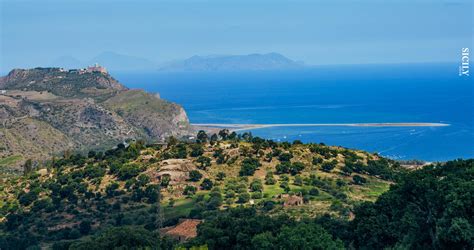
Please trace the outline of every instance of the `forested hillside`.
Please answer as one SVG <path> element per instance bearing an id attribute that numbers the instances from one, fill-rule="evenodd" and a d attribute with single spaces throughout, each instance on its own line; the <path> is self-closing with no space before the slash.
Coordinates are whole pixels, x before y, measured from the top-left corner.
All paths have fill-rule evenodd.
<path id="1" fill-rule="evenodd" d="M 380 249 L 386 247 L 419 248 L 444 248 L 449 245 L 468 249 L 472 244 L 473 160 L 457 161 L 430 166 L 411 172 L 405 170 L 397 163 L 374 154 L 321 144 L 304 144 L 298 141 L 279 143 L 254 137 L 249 132 L 240 135 L 224 130 L 211 136 L 200 130 L 195 142 L 183 142 L 170 137 L 166 144 L 147 145 L 141 141 L 119 145 L 113 149 L 103 152 L 90 151 L 87 155 L 69 153 L 61 157 L 53 158 L 37 169 L 26 166 L 24 176 L 18 177 L 4 174 L 1 184 L 1 234 L 0 248 L 5 249 L 21 249 L 30 246 L 51 247 L 55 249 L 101 249 L 119 246 L 134 246 L 172 248 L 176 246 L 197 246 L 215 249 L 272 249 L 276 246 L 285 249 L 336 249 L 348 247 Z M 199 219 L 202 223 L 197 226 L 197 237 L 179 242 L 167 232 L 181 218 Z"/>

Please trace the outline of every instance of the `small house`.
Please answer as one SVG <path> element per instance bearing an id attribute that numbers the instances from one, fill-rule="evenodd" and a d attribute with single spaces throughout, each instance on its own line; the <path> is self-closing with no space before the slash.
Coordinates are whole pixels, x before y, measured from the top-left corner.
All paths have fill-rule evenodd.
<path id="1" fill-rule="evenodd" d="M 288 196 L 284 202 L 283 206 L 285 207 L 290 206 L 299 206 L 303 204 L 303 198 L 299 196 L 291 195 L 292 196 Z"/>
<path id="2" fill-rule="evenodd" d="M 197 235 L 197 227 L 201 222 L 202 224 L 202 220 L 194 219 L 181 219 L 177 225 L 172 227 L 167 227 L 160 230 L 160 232 L 164 235 L 168 236 L 181 242 L 184 242 L 196 237 Z"/>

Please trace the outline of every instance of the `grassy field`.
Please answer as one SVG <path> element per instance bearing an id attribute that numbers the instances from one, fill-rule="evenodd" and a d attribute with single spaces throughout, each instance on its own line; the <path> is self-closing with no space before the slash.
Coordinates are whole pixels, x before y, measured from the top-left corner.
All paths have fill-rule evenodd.
<path id="1" fill-rule="evenodd" d="M 8 166 L 14 164 L 19 161 L 23 159 L 24 158 L 20 155 L 12 155 L 14 156 L 3 157 L 5 158 L 0 158 L 0 167 L 3 167 Z"/>

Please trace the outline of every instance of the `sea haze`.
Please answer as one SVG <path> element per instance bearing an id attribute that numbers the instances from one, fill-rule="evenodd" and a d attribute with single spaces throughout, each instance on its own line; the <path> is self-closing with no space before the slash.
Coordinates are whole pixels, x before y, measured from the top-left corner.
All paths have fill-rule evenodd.
<path id="1" fill-rule="evenodd" d="M 192 123 L 256 123 L 260 124 L 279 123 L 368 123 L 391 122 L 439 122 L 452 124 L 447 127 L 277 127 L 252 130 L 252 134 L 279 141 L 300 139 L 305 142 L 319 142 L 376 152 L 395 159 L 420 159 L 430 161 L 442 161 L 450 159 L 474 157 L 474 86 L 471 78 L 458 76 L 458 64 L 448 64 L 361 65 L 355 66 L 324 66 L 294 71 L 215 72 L 199 73 L 167 73 L 151 72 L 129 73 L 113 72 L 113 75 L 130 88 L 142 88 L 151 92 L 159 92 L 161 97 L 183 105 L 187 112 Z"/>

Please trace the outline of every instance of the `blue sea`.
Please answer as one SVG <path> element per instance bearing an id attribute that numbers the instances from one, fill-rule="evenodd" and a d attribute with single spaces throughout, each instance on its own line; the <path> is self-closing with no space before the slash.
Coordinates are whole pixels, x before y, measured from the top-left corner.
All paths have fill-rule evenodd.
<path id="1" fill-rule="evenodd" d="M 273 71 L 201 73 L 119 72 L 112 72 L 116 78 L 130 88 L 141 88 L 151 92 L 158 92 L 162 98 L 178 103 L 184 106 L 192 123 L 233 123 L 237 124 L 296 123 L 368 123 L 391 122 L 439 122 L 452 124 L 447 127 L 276 127 L 251 130 L 254 135 L 278 141 L 292 141 L 297 139 L 306 142 L 318 142 L 375 152 L 394 159 L 419 159 L 427 161 L 443 161 L 458 158 L 474 158 L 474 86 L 472 77 L 459 77 L 458 64 L 451 64 L 405 64 L 322 66 L 296 71 Z"/>

